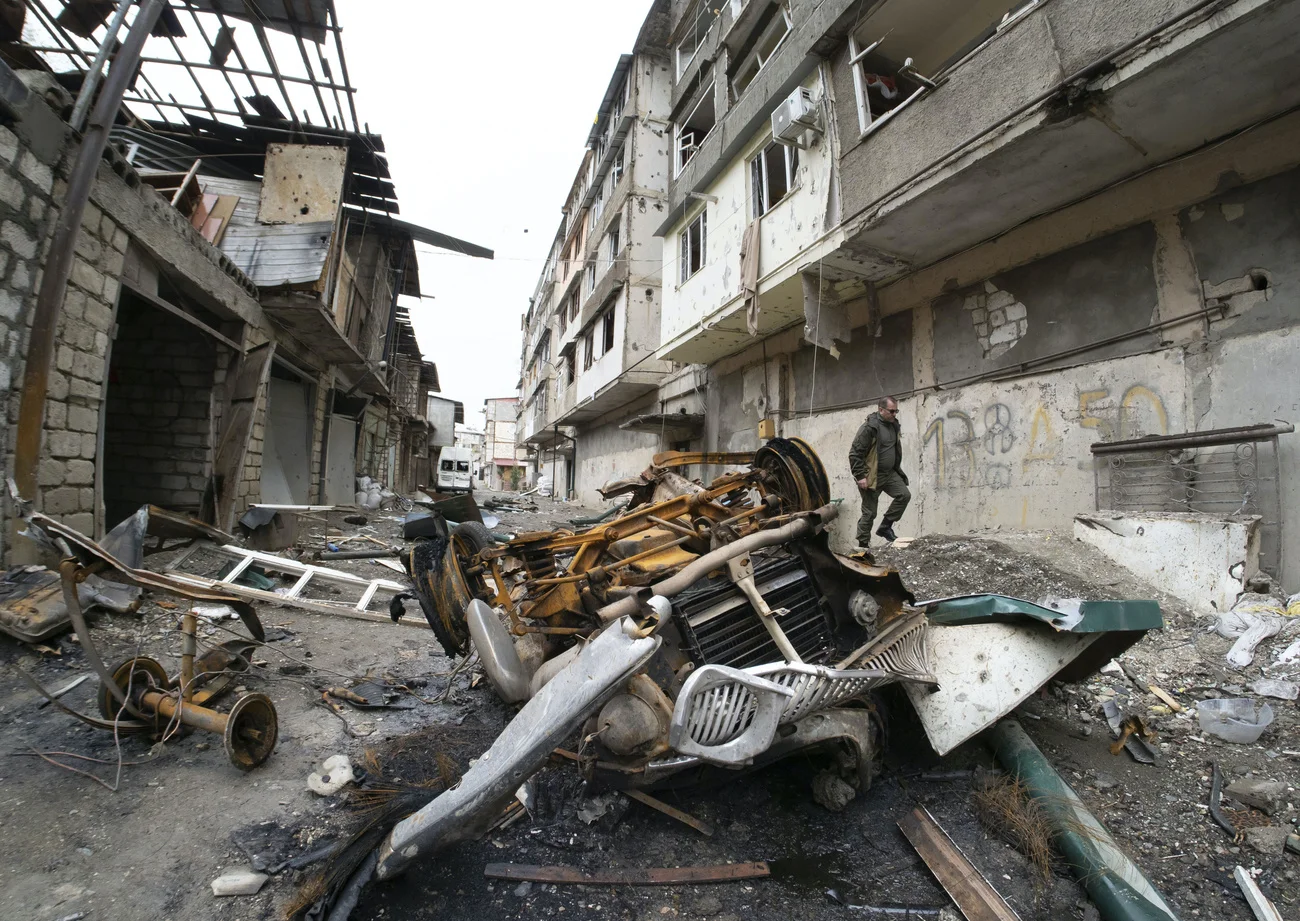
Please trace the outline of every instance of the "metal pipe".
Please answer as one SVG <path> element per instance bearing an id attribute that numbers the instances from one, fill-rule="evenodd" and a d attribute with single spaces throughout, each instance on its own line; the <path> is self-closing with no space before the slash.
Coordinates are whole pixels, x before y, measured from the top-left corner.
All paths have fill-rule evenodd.
<path id="1" fill-rule="evenodd" d="M 184 615 L 182 629 L 182 650 L 180 664 L 180 677 L 182 698 L 186 701 L 190 701 L 193 696 L 194 662 L 197 651 L 197 615 L 191 610 Z"/>
<path id="2" fill-rule="evenodd" d="M 125 20 L 126 15 L 134 0 L 121 0 L 113 18 L 108 25 L 106 34 L 87 72 L 75 103 L 69 122 L 74 131 L 81 131 L 82 122 L 99 82 L 112 45 Z"/>
<path id="3" fill-rule="evenodd" d="M 67 194 L 57 220 L 33 314 L 15 439 L 14 476 L 21 496 L 35 498 L 38 493 L 37 474 L 50 372 L 53 362 L 60 315 L 73 262 L 77 237 L 108 137 L 145 42 L 164 5 L 166 0 L 144 0 L 124 43 L 113 60 L 69 174 Z"/>
<path id="4" fill-rule="evenodd" d="M 139 702 L 146 711 L 152 711 L 169 720 L 178 719 L 182 724 L 224 735 L 229 718 L 226 714 L 190 703 L 179 702 L 170 693 L 154 690 L 146 690 L 139 697 Z"/>
<path id="5" fill-rule="evenodd" d="M 1091 444 L 1090 449 L 1094 455 L 1125 453 L 1142 450 L 1170 450 L 1184 448 L 1234 444 L 1244 442 L 1266 441 L 1279 435 L 1293 433 L 1294 425 L 1283 422 L 1266 424 L 1173 435 L 1157 436 L 1114 442 L 1102 442 Z"/>
<path id="6" fill-rule="evenodd" d="M 838 514 L 838 506 L 829 504 L 781 527 L 755 532 L 703 555 L 674 575 L 653 585 L 650 590 L 651 594 L 672 598 L 712 571 L 721 567 L 731 560 L 759 549 L 784 543 L 815 533 L 816 529 L 834 520 Z M 634 616 L 641 611 L 637 597 L 628 596 L 603 607 L 597 613 L 602 622 L 608 624 L 624 616 Z"/>
<path id="7" fill-rule="evenodd" d="M 1141 871 L 1123 852 L 1109 833 L 1088 810 L 1015 720 L 1002 720 L 990 731 L 988 737 L 990 747 L 1008 772 L 1019 779 L 1052 826 L 1055 842 L 1105 921 L 1176 921 L 1176 915 Z"/>

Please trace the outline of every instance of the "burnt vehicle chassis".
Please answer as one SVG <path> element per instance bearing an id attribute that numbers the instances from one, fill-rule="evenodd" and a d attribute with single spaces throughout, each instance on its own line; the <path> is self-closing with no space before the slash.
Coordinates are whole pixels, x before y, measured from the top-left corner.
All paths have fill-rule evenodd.
<path id="1" fill-rule="evenodd" d="M 391 877 L 418 854 L 485 832 L 522 783 L 576 732 L 580 740 L 575 756 L 586 775 L 615 788 L 653 787 L 687 779 L 705 766 L 749 768 L 813 746 L 835 746 L 853 756 L 855 786 L 868 787 L 878 744 L 878 715 L 866 698 L 876 688 L 898 681 L 934 684 L 925 643 L 926 620 L 896 572 L 831 552 L 826 527 L 837 515 L 823 466 L 812 448 L 799 439 L 772 439 L 753 454 L 670 453 L 657 455 L 645 473 L 603 489 L 605 497 L 631 496 L 621 516 L 585 530 L 532 533 L 495 545 L 479 523 L 460 524 L 448 536 L 418 541 L 405 558 L 422 609 L 440 642 L 451 656 L 477 652 L 493 688 L 505 701 L 525 706 L 459 785 L 397 825 L 379 852 L 377 876 Z M 676 471 L 692 464 L 744 466 L 701 486 Z"/>

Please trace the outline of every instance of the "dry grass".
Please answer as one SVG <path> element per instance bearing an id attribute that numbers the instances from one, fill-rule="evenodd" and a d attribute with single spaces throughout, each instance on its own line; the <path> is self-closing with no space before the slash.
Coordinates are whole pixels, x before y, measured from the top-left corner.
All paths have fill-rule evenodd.
<path id="1" fill-rule="evenodd" d="M 1045 813 L 1020 780 L 1006 776 L 984 777 L 977 786 L 972 796 L 977 815 L 986 829 L 1006 841 L 1027 857 L 1035 868 L 1042 884 L 1050 883 L 1056 858 L 1052 845 L 1052 828 Z"/>

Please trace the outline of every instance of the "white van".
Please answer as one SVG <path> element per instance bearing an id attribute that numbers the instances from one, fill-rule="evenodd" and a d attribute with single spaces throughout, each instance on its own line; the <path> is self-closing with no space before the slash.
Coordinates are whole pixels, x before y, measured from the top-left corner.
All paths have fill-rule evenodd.
<path id="1" fill-rule="evenodd" d="M 439 456 L 436 480 L 436 489 L 440 492 L 473 492 L 472 468 L 472 451 L 470 447 L 456 446 L 447 446 L 442 449 Z"/>

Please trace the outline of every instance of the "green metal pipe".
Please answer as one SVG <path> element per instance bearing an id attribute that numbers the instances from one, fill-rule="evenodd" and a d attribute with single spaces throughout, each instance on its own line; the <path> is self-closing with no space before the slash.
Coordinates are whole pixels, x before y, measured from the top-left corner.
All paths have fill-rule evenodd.
<path id="1" fill-rule="evenodd" d="M 1122 850 L 1110 834 L 1088 810 L 1072 789 L 1054 769 L 1017 721 L 1008 719 L 998 723 L 987 735 L 990 747 L 1008 772 L 1023 783 L 1052 826 L 1056 845 L 1098 909 L 1104 921 L 1178 921 L 1177 916 L 1142 872 Z"/>

